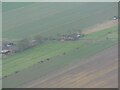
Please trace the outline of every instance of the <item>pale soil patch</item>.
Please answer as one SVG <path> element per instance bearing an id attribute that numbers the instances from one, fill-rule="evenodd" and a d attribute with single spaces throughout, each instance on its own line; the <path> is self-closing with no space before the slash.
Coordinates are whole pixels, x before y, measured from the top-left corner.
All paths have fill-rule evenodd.
<path id="1" fill-rule="evenodd" d="M 110 20 L 112 21 L 107 21 L 103 23 L 99 24 L 96 25 L 91 27 L 84 30 L 83 31 L 84 34 L 87 34 L 99 31 L 104 30 L 104 29 L 112 27 L 118 24 L 118 21 L 116 20 Z"/>

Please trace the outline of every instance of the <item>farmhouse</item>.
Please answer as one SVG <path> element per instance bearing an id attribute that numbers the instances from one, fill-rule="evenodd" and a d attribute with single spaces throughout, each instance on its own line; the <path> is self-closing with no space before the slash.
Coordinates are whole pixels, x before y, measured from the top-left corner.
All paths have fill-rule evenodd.
<path id="1" fill-rule="evenodd" d="M 5 54 L 6 55 L 10 53 L 10 50 L 1 50 L 1 54 Z"/>
<path id="2" fill-rule="evenodd" d="M 2 46 L 2 50 L 0 52 L 1 54 L 5 54 L 6 55 L 13 51 L 12 49 L 13 48 L 11 47 L 15 45 L 12 43 L 4 43 Z"/>
<path id="3" fill-rule="evenodd" d="M 3 45 L 6 47 L 11 47 L 15 44 L 11 43 L 7 43 Z"/>

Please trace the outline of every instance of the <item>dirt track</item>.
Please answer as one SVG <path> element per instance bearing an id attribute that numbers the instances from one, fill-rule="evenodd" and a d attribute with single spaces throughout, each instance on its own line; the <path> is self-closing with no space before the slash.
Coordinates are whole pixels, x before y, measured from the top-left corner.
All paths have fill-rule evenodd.
<path id="1" fill-rule="evenodd" d="M 96 55 L 88 59 L 84 62 L 85 61 L 82 61 L 76 65 L 72 67 L 67 71 L 63 72 L 60 72 L 62 73 L 58 75 L 54 75 L 51 77 L 47 77 L 42 80 L 37 80 L 28 84 L 27 87 L 28 88 L 49 88 L 47 87 L 52 88 L 102 88 L 100 87 L 107 88 L 113 88 L 118 87 L 118 68 L 118 62 L 117 49 L 117 45 L 116 45 L 111 48 L 109 48 L 109 49 L 99 53 Z"/>

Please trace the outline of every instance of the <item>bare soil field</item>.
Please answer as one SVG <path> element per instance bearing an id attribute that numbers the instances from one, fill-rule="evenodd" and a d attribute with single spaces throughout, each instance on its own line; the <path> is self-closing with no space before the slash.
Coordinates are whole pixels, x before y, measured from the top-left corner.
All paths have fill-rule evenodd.
<path id="1" fill-rule="evenodd" d="M 99 53 L 92 57 L 84 61 L 79 61 L 81 62 L 77 64 L 66 70 L 65 68 L 63 71 L 59 71 L 59 75 L 56 71 L 56 75 L 54 72 L 53 75 L 47 75 L 50 77 L 45 77 L 41 79 L 36 80 L 32 82 L 31 82 L 24 87 L 31 88 L 31 87 L 34 88 L 102 88 L 100 87 L 107 88 L 114 88 L 118 87 L 118 56 L 117 45 L 116 45 L 111 48 L 109 48 L 109 49 Z"/>
<path id="2" fill-rule="evenodd" d="M 83 30 L 83 33 L 86 34 L 87 34 L 99 31 L 104 30 L 104 29 L 112 27 L 118 24 L 118 20 L 111 20 L 109 21 L 108 21 L 98 24 L 86 29 L 87 30 Z"/>

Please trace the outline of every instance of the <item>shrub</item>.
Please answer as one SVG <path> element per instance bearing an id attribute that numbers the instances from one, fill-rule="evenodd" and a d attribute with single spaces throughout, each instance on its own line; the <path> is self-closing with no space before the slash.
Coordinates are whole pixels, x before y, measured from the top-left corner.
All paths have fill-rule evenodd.
<path id="1" fill-rule="evenodd" d="M 51 60 L 49 59 L 51 58 L 47 58 L 47 61 Z"/>
<path id="2" fill-rule="evenodd" d="M 66 55 L 65 51 L 63 54 L 64 55 Z"/>

